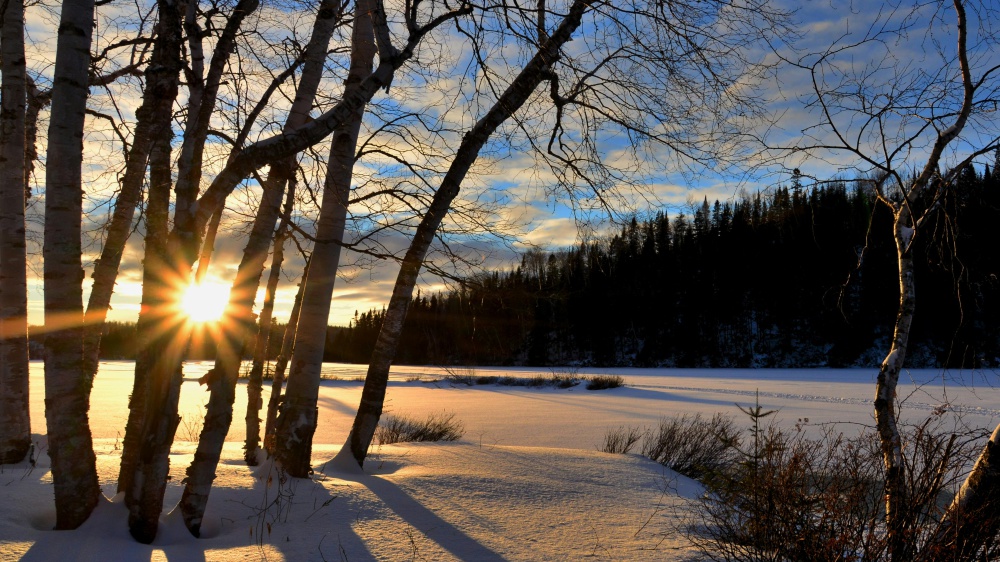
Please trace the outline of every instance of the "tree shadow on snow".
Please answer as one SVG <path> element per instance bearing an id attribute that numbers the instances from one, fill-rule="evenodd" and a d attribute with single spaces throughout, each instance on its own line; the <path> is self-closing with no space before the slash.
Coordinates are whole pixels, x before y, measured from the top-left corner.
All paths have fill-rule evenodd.
<path id="1" fill-rule="evenodd" d="M 376 476 L 356 474 L 337 474 L 338 478 L 355 481 L 365 486 L 402 519 L 418 531 L 460 560 L 475 560 L 479 562 L 503 562 L 505 558 L 474 539 L 421 504 L 393 482 Z"/>

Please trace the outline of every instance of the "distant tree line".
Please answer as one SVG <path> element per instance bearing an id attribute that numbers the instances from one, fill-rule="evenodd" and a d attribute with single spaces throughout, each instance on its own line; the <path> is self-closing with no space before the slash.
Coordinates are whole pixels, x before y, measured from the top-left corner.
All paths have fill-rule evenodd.
<path id="1" fill-rule="evenodd" d="M 103 327 L 100 352 L 100 360 L 135 360 L 137 351 L 136 322 L 106 321 Z M 193 330 L 191 341 L 186 357 L 189 360 L 212 360 L 216 357 L 217 342 L 208 324 Z M 37 331 L 39 327 L 31 326 L 30 344 L 31 359 L 42 360 L 44 351 L 44 334 Z M 274 360 L 280 352 L 281 337 L 269 339 L 267 356 L 268 360 Z M 346 328 L 335 326 L 328 326 L 326 341 L 331 345 L 337 333 Z M 284 332 L 285 324 L 277 322 L 272 322 L 272 331 L 280 335 Z M 243 356 L 248 358 L 252 350 L 248 345 L 244 350 Z"/>
<path id="2" fill-rule="evenodd" d="M 898 286 L 890 214 L 860 182 L 831 182 L 805 189 L 796 178 L 791 184 L 726 202 L 704 202 L 691 213 L 672 217 L 662 211 L 644 220 L 632 219 L 616 235 L 557 252 L 528 251 L 516 267 L 473 277 L 446 294 L 418 295 L 409 309 L 398 361 L 413 364 L 553 365 L 579 362 L 600 366 L 771 367 L 876 365 L 882 358 L 898 307 Z M 995 230 L 1000 221 L 1000 179 L 987 168 L 981 175 L 970 166 L 947 196 L 928 235 L 916 238 L 917 288 L 922 295 L 914 326 L 913 365 L 980 367 L 1000 365 L 1000 258 Z M 327 360 L 367 363 L 384 313 L 375 309 L 356 315 L 349 327 L 337 333 L 327 353 Z"/>
<path id="3" fill-rule="evenodd" d="M 548 365 L 578 363 L 605 366 L 752 367 L 844 366 L 876 364 L 892 326 L 898 292 L 888 214 L 860 182 L 833 182 L 805 189 L 796 182 L 731 202 L 704 202 L 691 213 L 671 217 L 663 211 L 643 220 L 633 218 L 615 235 L 556 252 L 528 251 L 515 268 L 472 276 L 453 291 L 429 295 L 418 294 L 408 312 L 398 362 L 413 364 Z M 917 288 L 923 296 L 914 325 L 914 366 L 993 367 L 1000 365 L 1000 259 L 995 230 L 1000 221 L 1000 179 L 987 168 L 981 175 L 970 166 L 943 204 L 931 236 L 917 238 Z M 325 361 L 368 363 L 384 315 L 382 309 L 357 313 L 348 327 L 328 327 Z M 101 359 L 135 359 L 135 323 L 106 322 L 101 343 Z M 206 360 L 215 357 L 215 342 L 208 331 L 194 336 L 187 358 Z M 277 357 L 281 339 L 272 338 L 268 358 Z M 42 336 L 32 333 L 32 351 L 41 351 Z"/>

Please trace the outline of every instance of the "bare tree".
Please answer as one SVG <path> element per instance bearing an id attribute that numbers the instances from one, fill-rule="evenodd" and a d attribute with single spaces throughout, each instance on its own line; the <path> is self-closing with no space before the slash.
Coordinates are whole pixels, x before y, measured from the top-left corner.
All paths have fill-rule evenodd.
<path id="1" fill-rule="evenodd" d="M 305 477 L 310 469 L 311 436 L 316 426 L 319 379 L 325 343 L 331 296 L 337 272 L 345 227 L 355 153 L 365 106 L 361 106 L 334 131 L 317 232 L 317 241 L 311 255 L 308 275 L 304 277 L 302 303 L 296 328 L 298 335 L 292 358 L 292 367 L 280 414 L 276 422 L 275 456 L 293 476 Z M 351 96 L 363 78 L 371 73 L 376 52 L 375 33 L 371 16 L 372 4 L 358 1 L 354 16 L 350 70 L 345 83 L 345 96 Z M 305 443 L 304 449 L 292 444 Z"/>
<path id="2" fill-rule="evenodd" d="M 739 130 L 728 120 L 735 111 L 750 119 L 757 110 L 751 96 L 735 93 L 728 85 L 736 82 L 749 87 L 762 68 L 744 59 L 740 49 L 767 38 L 770 32 L 781 32 L 783 15 L 763 3 L 724 2 L 659 4 L 633 3 L 627 7 L 612 3 L 571 2 L 553 27 L 551 19 L 561 12 L 541 1 L 530 8 L 500 10 L 505 27 L 512 28 L 510 21 L 521 21 L 526 31 L 511 34 L 529 45 L 534 54 L 509 83 L 485 81 L 497 100 L 465 135 L 406 253 L 371 359 L 359 409 L 346 444 L 337 461 L 363 463 L 382 412 L 390 366 L 395 354 L 412 292 L 431 243 L 469 171 L 493 133 L 523 108 L 548 127 L 548 135 L 531 129 L 532 117 L 517 119 L 514 128 L 525 132 L 525 147 L 533 149 L 542 164 L 550 166 L 558 186 L 575 198 L 578 185 L 593 190 L 592 195 L 610 209 L 613 183 L 635 184 L 627 177 L 639 171 L 607 166 L 599 148 L 602 127 L 611 127 L 628 135 L 632 153 L 638 155 L 650 144 L 660 144 L 682 166 L 708 161 L 723 162 L 734 146 L 725 144 Z M 567 53 L 566 44 L 572 39 L 585 14 L 602 22 L 604 33 L 593 49 Z M 538 117 L 543 100 L 534 98 L 535 107 L 527 105 L 541 84 L 548 82 L 549 120 Z M 684 128 L 662 127 L 671 117 L 685 123 Z M 699 27 L 710 20 L 718 27 Z M 492 73 L 486 67 L 480 72 L 488 78 Z M 480 65 L 487 58 L 478 51 Z M 731 29 L 731 33 L 718 33 L 718 29 Z"/>
<path id="3" fill-rule="evenodd" d="M 147 74 L 147 92 L 137 112 L 136 134 L 132 153 L 123 180 L 122 195 L 127 197 L 135 190 L 140 190 L 149 168 L 149 186 L 146 207 L 145 266 L 143 272 L 143 291 L 142 304 L 152 312 L 153 296 L 168 290 L 167 286 L 154 275 L 153 262 L 162 262 L 169 215 L 169 146 L 173 105 L 179 90 L 181 37 L 176 28 L 179 24 L 175 8 L 168 4 L 164 10 L 168 16 L 161 16 Z M 138 458 L 146 403 L 147 369 L 141 368 L 158 356 L 152 348 L 156 326 L 168 319 L 140 315 L 137 331 L 140 351 L 129 401 L 129 413 L 123 444 L 123 452 L 117 490 L 125 493 L 130 503 L 135 464 Z M 95 267 L 95 284 L 90 313 L 97 314 L 107 305 L 94 299 L 109 299 L 115 277 L 109 273 L 99 275 Z M 96 366 L 99 341 L 93 335 L 89 349 L 91 362 Z M 115 214 L 121 216 L 129 212 L 128 205 L 120 202 Z M 111 244 L 106 244 L 105 251 L 113 251 Z M 100 266 L 110 268 L 102 258 Z M 107 257 L 113 259 L 121 255 L 117 253 Z"/>
<path id="4" fill-rule="evenodd" d="M 265 418 L 264 445 L 265 449 L 269 455 L 273 455 L 274 447 L 275 424 L 283 397 L 283 387 L 287 365 L 294 350 L 294 344 L 305 284 L 305 279 L 308 275 L 309 265 L 311 259 L 307 256 L 302 277 L 295 295 L 292 309 L 282 337 L 281 348 L 273 369 L 271 389 Z"/>
<path id="5" fill-rule="evenodd" d="M 55 497 L 57 529 L 73 529 L 83 523 L 97 504 L 100 494 L 88 415 L 92 379 L 83 367 L 83 315 L 82 286 L 84 274 L 81 261 L 82 187 L 83 132 L 88 94 L 91 43 L 94 14 L 94 0 L 68 0 L 62 4 L 53 83 L 52 106 L 48 136 L 47 161 L 60 163 L 48 168 L 46 176 L 44 255 L 45 324 L 48 332 L 45 344 L 45 407 Z"/>
<path id="6" fill-rule="evenodd" d="M 146 228 L 158 238 L 147 240 L 143 285 L 143 307 L 137 328 L 139 339 L 145 343 L 136 362 L 136 380 L 130 412 L 130 425 L 127 429 L 121 472 L 129 513 L 130 533 L 141 542 L 151 542 L 156 533 L 169 467 L 169 450 L 178 421 L 176 412 L 182 374 L 181 363 L 187 348 L 187 332 L 183 330 L 173 308 L 179 289 L 189 283 L 197 248 L 187 243 L 180 249 L 170 243 L 172 235 L 189 242 L 192 237 L 193 213 L 202 172 L 202 163 L 207 134 L 225 67 L 234 48 L 235 40 L 243 20 L 259 6 L 257 0 L 242 0 L 234 8 L 220 34 L 206 76 L 189 72 L 188 81 L 191 87 L 184 140 L 181 144 L 176 185 L 171 180 L 169 134 L 165 143 L 160 138 L 150 158 L 150 205 L 157 208 L 156 228 Z M 159 19 L 157 42 L 162 42 L 162 65 L 150 64 L 175 77 L 181 70 L 180 48 L 187 11 L 184 6 L 165 0 L 158 3 Z M 164 212 L 171 184 L 175 193 L 174 234 L 167 236 Z M 181 253 L 191 257 L 177 260 Z M 193 49 L 197 54 L 200 50 L 197 43 Z M 187 20 L 187 29 L 195 26 Z M 200 43 L 202 36 L 193 37 Z"/>
<path id="7" fill-rule="evenodd" d="M 263 377 L 272 331 L 274 303 L 284 261 L 284 246 L 290 230 L 289 223 L 293 209 L 296 183 L 294 179 L 289 182 L 279 224 L 274 237 L 271 262 L 265 289 L 264 299 L 258 319 L 258 330 L 254 339 L 252 363 L 247 385 L 248 405 L 245 418 L 246 426 L 246 436 L 244 448 L 244 457 L 247 464 L 253 466 L 257 464 L 257 456 L 260 449 L 260 417 L 263 406 L 262 393 Z M 272 397 L 275 389 L 272 385 Z"/>
<path id="8" fill-rule="evenodd" d="M 25 129 L 27 90 L 24 39 L 24 6 L 22 0 L 9 0 L 4 6 L 0 31 L 0 55 L 2 62 L 2 85 L 0 119 L 0 234 L 0 464 L 21 462 L 27 455 L 31 444 L 27 318 L 27 259 L 25 234 L 26 150 L 26 133 Z"/>
<path id="9" fill-rule="evenodd" d="M 381 50 L 378 66 L 333 107 L 301 127 L 259 141 L 237 150 L 198 199 L 195 174 L 201 169 L 181 161 L 179 168 L 173 227 L 163 239 L 163 249 L 152 254 L 148 245 L 144 267 L 143 305 L 138 324 L 139 339 L 146 343 L 136 363 L 137 378 L 142 371 L 146 380 L 142 395 L 143 420 L 138 432 L 138 454 L 125 452 L 122 457 L 136 458 L 131 485 L 126 489 L 126 503 L 130 510 L 130 532 L 141 542 L 152 541 L 162 505 L 169 462 L 169 451 L 178 422 L 177 407 L 182 374 L 182 357 L 187 343 L 183 326 L 176 319 L 173 306 L 181 287 L 189 283 L 207 222 L 234 189 L 257 169 L 269 162 L 278 162 L 320 141 L 346 121 L 378 91 L 390 84 L 395 71 L 412 56 L 417 45 L 426 34 L 450 18 L 432 17 L 428 23 L 411 29 L 405 47 L 399 50 L 391 46 L 384 7 L 377 1 L 372 13 Z M 161 5 L 158 35 L 179 34 L 177 7 Z M 206 129 L 190 121 L 185 142 L 199 142 L 197 136 Z M 152 176 L 160 174 L 150 157 L 150 190 L 158 183 Z M 211 112 L 214 104 L 202 102 L 198 112 Z M 223 51 L 221 38 L 216 47 L 216 56 Z M 187 154 L 183 145 L 179 154 Z"/>
<path id="10" fill-rule="evenodd" d="M 897 385 L 907 357 L 911 327 L 917 307 L 913 249 L 916 238 L 928 235 L 927 226 L 942 208 L 945 194 L 952 189 L 960 172 L 976 158 L 998 146 L 995 106 L 1000 86 L 1000 67 L 991 55 L 996 44 L 988 23 L 996 17 L 994 6 L 978 5 L 973 19 L 967 12 L 967 2 L 956 0 L 918 7 L 908 12 L 901 9 L 884 12 L 860 39 L 848 35 L 824 51 L 804 55 L 792 64 L 808 73 L 812 83 L 808 107 L 820 117 L 817 123 L 803 131 L 803 141 L 790 147 L 793 154 L 822 156 L 832 153 L 850 158 L 848 169 L 871 186 L 880 202 L 892 212 L 900 299 L 890 347 L 877 376 L 874 410 L 885 470 L 885 500 L 889 555 L 894 560 L 913 560 L 919 544 L 915 529 L 916 515 L 909 509 L 902 438 L 898 426 Z M 995 471 L 983 460 L 980 465 L 991 477 L 980 477 L 975 470 L 946 519 L 946 526 L 971 521 L 959 516 L 965 498 L 975 498 L 977 485 L 995 488 Z M 929 21 L 923 44 L 913 51 L 907 41 L 916 26 Z M 979 24 L 978 37 L 970 40 L 970 25 Z M 937 60 L 911 60 L 909 56 L 923 56 Z M 939 42 L 941 37 L 951 37 L 950 45 Z M 993 446 L 992 439 L 984 453 L 984 460 Z M 952 536 L 963 534 L 953 529 Z M 852 61 L 856 53 L 865 53 Z"/>
<path id="11" fill-rule="evenodd" d="M 200 534 L 200 526 L 227 433 L 231 425 L 237 378 L 241 362 L 244 343 L 249 339 L 254 324 L 252 310 L 269 245 L 272 241 L 281 203 L 287 185 L 294 176 L 294 157 L 288 157 L 272 164 L 263 187 L 263 198 L 258 209 L 244 254 L 231 289 L 229 303 L 222 321 L 224 328 L 214 368 L 215 375 L 209 385 L 211 393 L 205 421 L 194 460 L 188 469 L 186 483 L 180 504 L 187 526 L 196 537 Z M 285 131 L 292 131 L 306 122 L 321 80 L 328 46 L 335 29 L 341 24 L 342 6 L 338 0 L 320 4 L 309 44 L 304 55 L 305 65 L 285 127 Z M 260 408 L 248 405 L 248 414 L 255 412 Z M 253 404 L 260 402 L 259 395 Z"/>

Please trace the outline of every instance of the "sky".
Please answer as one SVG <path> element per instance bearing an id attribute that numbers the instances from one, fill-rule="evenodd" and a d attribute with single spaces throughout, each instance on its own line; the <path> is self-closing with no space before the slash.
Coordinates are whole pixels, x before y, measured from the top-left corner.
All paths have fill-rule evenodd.
<path id="1" fill-rule="evenodd" d="M 816 150 L 791 154 L 781 147 L 836 144 L 837 138 L 829 127 L 815 127 L 824 117 L 809 94 L 813 79 L 829 90 L 848 91 L 860 80 L 868 86 L 874 104 L 906 96 L 905 85 L 925 85 L 924 91 L 954 84 L 953 14 L 933 3 L 914 8 L 908 3 L 861 3 L 827 0 L 776 4 L 790 11 L 796 34 L 775 33 L 769 46 L 751 45 L 745 53 L 747 60 L 774 65 L 754 83 L 732 82 L 731 91 L 761 102 L 761 119 L 739 123 L 741 115 L 729 114 L 729 120 L 759 139 L 749 151 L 736 152 L 735 161 L 705 159 L 694 164 L 666 146 L 653 144 L 633 152 L 634 139 L 607 122 L 595 130 L 594 156 L 622 173 L 598 179 L 609 208 L 602 208 L 585 187 L 559 188 L 558 171 L 526 149 L 551 122 L 551 105 L 530 103 L 497 134 L 463 185 L 462 205 L 486 214 L 453 214 L 448 244 L 477 268 L 507 267 L 516 262 L 518 252 L 531 247 L 555 250 L 616 229 L 616 220 L 664 209 L 672 213 L 688 212 L 704 199 L 726 201 L 745 193 L 789 182 L 794 167 L 810 182 L 865 173 L 870 167 L 849 151 Z M 389 94 L 376 97 L 365 125 L 367 155 L 355 167 L 355 193 L 370 193 L 400 178 L 418 185 L 424 195 L 440 178 L 463 131 L 478 118 L 490 100 L 488 75 L 476 70 L 459 37 L 445 36 L 436 67 L 412 65 L 395 81 Z M 116 134 L 102 121 L 94 118 L 86 135 L 87 228 L 85 265 L 88 276 L 101 245 L 100 224 L 108 212 L 120 150 Z M 330 324 L 345 325 L 356 312 L 382 307 L 389 299 L 397 268 L 394 261 L 347 252 L 332 302 Z M 224 288 L 230 282 L 241 256 L 250 213 L 260 193 L 253 182 L 230 199 L 207 280 Z M 831 121 L 848 133 L 846 142 L 878 157 L 882 137 L 904 138 L 920 125 L 902 115 L 881 115 L 886 136 L 859 119 L 856 102 L 847 98 L 843 105 L 830 105 Z M 407 246 L 404 234 L 375 231 L 378 221 L 409 221 L 396 202 L 382 198 L 366 208 L 357 208 L 347 237 L 372 241 L 377 252 L 398 254 Z M 139 309 L 142 248 L 140 221 L 125 254 L 109 319 L 134 321 Z M 49 72 L 55 15 L 40 5 L 28 11 L 29 67 L 42 83 Z M 644 107 L 678 119 L 651 125 L 653 129 L 668 136 L 714 98 L 704 91 L 687 91 L 666 77 L 663 91 L 679 109 Z M 29 210 L 32 259 L 29 284 L 29 323 L 42 323 L 40 260 L 43 190 L 38 185 Z M 989 3 L 970 5 L 974 72 L 994 65 L 999 59 L 993 44 Z M 267 4 L 256 22 L 259 33 L 288 37 L 292 28 L 301 40 L 311 24 L 305 15 Z M 130 121 L 139 96 L 134 83 L 92 92 L 92 109 Z M 970 147 L 988 146 L 996 132 L 994 112 L 977 112 L 956 150 L 945 155 L 945 163 L 959 161 Z M 588 19 L 566 50 L 582 64 L 611 45 L 598 21 Z M 303 262 L 294 247 L 287 247 L 288 264 L 276 299 L 276 319 L 287 319 Z M 96 49 L 102 49 L 128 30 L 127 7 L 112 3 L 102 8 Z M 909 150 L 893 155 L 892 164 L 903 168 L 917 164 L 929 146 L 919 134 Z M 422 186 L 379 150 L 403 155 L 425 168 Z M 277 96 L 267 109 L 272 124 L 254 132 L 261 139 L 273 133 L 289 100 Z M 493 43 L 485 53 L 500 60 L 521 60 L 509 46 Z M 222 142 L 211 145 L 206 174 L 217 168 L 227 152 Z M 260 70 L 263 53 L 240 51 L 240 65 Z M 419 287 L 426 292 L 447 288 L 442 279 L 424 273 Z M 812 75 L 808 67 L 832 45 L 844 46 Z M 316 213 L 303 206 L 297 211 L 296 222 L 308 231 Z M 315 157 L 304 160 L 305 173 L 317 190 L 322 174 L 308 165 Z M 471 233 L 469 227 L 479 223 L 501 230 L 502 236 Z M 624 103 L 619 109 L 628 118 L 628 91 L 604 99 Z M 336 80 L 332 81 L 324 105 L 336 101 Z M 243 93 L 255 94 L 262 86 L 247 81 Z M 955 88 L 932 91 L 946 101 Z M 398 120 L 409 125 L 405 130 L 387 125 Z M 428 51 L 418 51 L 416 61 L 429 60 Z M 431 258 L 447 269 L 439 252 Z M 45 174 L 39 169 L 35 181 L 43 183 Z M 864 36 L 875 40 L 856 45 Z M 220 130 L 234 125 L 219 121 Z M 570 129 L 567 139 L 579 142 Z"/>

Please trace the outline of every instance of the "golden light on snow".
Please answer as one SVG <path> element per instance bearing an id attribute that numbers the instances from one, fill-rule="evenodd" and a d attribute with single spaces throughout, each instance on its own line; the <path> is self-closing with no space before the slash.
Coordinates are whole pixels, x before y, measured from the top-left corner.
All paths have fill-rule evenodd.
<path id="1" fill-rule="evenodd" d="M 204 282 L 200 284 L 191 284 L 185 290 L 180 302 L 181 311 L 193 322 L 212 322 L 220 320 L 226 308 L 229 297 L 229 286 L 220 283 Z"/>

